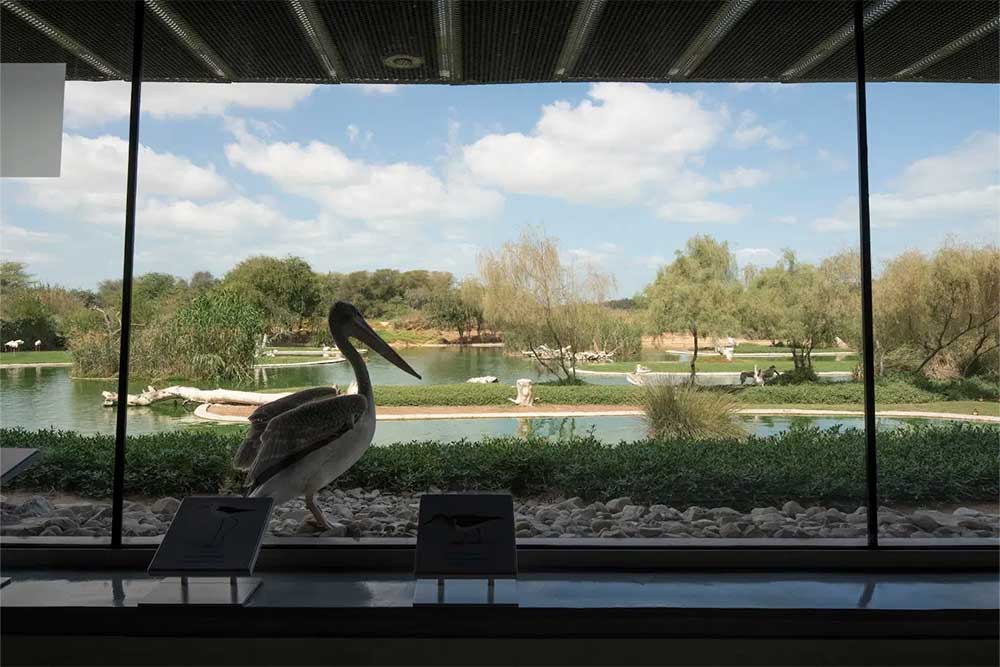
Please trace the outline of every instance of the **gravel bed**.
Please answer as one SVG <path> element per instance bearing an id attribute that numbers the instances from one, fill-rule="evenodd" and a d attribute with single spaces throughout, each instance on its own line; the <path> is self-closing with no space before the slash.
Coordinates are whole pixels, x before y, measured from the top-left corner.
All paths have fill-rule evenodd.
<path id="1" fill-rule="evenodd" d="M 854 538 L 866 536 L 867 512 L 863 506 L 848 513 L 836 508 L 802 505 L 792 500 L 779 507 L 762 507 L 743 512 L 727 507 L 698 507 L 676 508 L 660 504 L 645 506 L 625 497 L 590 503 L 577 497 L 566 499 L 515 498 L 515 530 L 518 538 Z M 419 494 L 382 494 L 377 490 L 339 489 L 322 492 L 318 500 L 333 528 L 321 532 L 300 498 L 276 507 L 269 527 L 275 536 L 356 537 L 416 537 Z M 112 511 L 108 503 L 91 502 L 51 503 L 45 496 L 35 495 L 18 502 L 0 501 L 0 535 L 22 537 L 56 537 L 109 536 Z M 881 506 L 878 513 L 879 535 L 887 537 L 933 538 L 994 538 L 1000 535 L 1000 516 L 965 507 L 948 512 L 926 509 L 904 512 Z M 164 534 L 180 501 L 167 496 L 147 504 L 126 501 L 122 527 L 126 537 L 151 537 Z"/>

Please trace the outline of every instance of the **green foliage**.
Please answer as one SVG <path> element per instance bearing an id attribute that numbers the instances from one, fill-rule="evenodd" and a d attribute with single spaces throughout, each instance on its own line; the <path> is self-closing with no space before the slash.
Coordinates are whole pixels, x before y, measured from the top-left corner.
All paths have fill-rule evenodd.
<path id="1" fill-rule="evenodd" d="M 472 384 L 465 383 L 448 385 L 378 385 L 374 387 L 376 405 L 415 406 L 448 405 L 453 406 L 510 405 L 509 398 L 514 398 L 516 394 L 514 387 L 500 384 Z M 626 385 L 591 385 L 535 384 L 534 395 L 536 403 L 547 405 L 565 404 L 578 405 L 594 404 L 607 405 L 636 404 L 638 397 L 637 388 Z"/>
<path id="2" fill-rule="evenodd" d="M 525 228 L 517 240 L 505 243 L 497 251 L 480 254 L 479 266 L 483 287 L 483 309 L 486 319 L 504 331 L 504 343 L 514 351 L 529 350 L 535 352 L 534 360 L 551 375 L 571 380 L 576 377 L 576 362 L 574 353 L 586 350 L 594 340 L 591 326 L 595 316 L 604 310 L 603 304 L 614 278 L 599 272 L 591 266 L 566 262 L 560 254 L 557 239 L 545 236 L 542 229 Z M 552 350 L 552 354 L 542 354 L 537 351 L 544 345 Z"/>
<path id="3" fill-rule="evenodd" d="M 940 378 L 1000 374 L 1000 325 L 1000 250 L 995 244 L 979 247 L 950 243 L 929 255 L 914 251 L 906 252 L 888 261 L 874 287 L 875 329 L 879 355 L 876 359 L 876 367 L 886 371 L 913 370 Z"/>
<path id="4" fill-rule="evenodd" d="M 855 252 L 847 252 L 829 257 L 818 266 L 800 262 L 792 251 L 786 251 L 779 265 L 762 270 L 750 272 L 741 310 L 744 332 L 772 340 L 786 341 L 791 349 L 795 368 L 810 368 L 813 364 L 811 354 L 815 348 L 833 344 L 835 337 L 853 339 L 860 330 L 860 262 Z"/>
<path id="5" fill-rule="evenodd" d="M 241 294 L 264 314 L 267 327 L 270 333 L 275 334 L 302 328 L 303 323 L 313 316 L 321 302 L 321 294 L 318 280 L 308 263 L 301 258 L 289 256 L 283 259 L 264 256 L 257 256 L 245 259 L 225 275 L 221 286 Z"/>
<path id="6" fill-rule="evenodd" d="M 650 435 L 658 439 L 695 439 L 740 438 L 746 433 L 736 419 L 737 405 L 729 394 L 707 391 L 690 386 L 676 387 L 661 382 L 644 386 L 641 396 L 641 403 Z"/>
<path id="7" fill-rule="evenodd" d="M 398 318 L 410 312 L 423 310 L 438 295 L 453 288 L 453 275 L 447 272 L 416 270 L 402 272 L 392 269 L 381 269 L 374 271 L 358 271 L 347 274 L 328 273 L 319 277 L 322 298 L 326 304 L 340 300 L 352 303 L 369 319 L 383 319 Z"/>
<path id="8" fill-rule="evenodd" d="M 509 490 L 517 494 L 557 494 L 601 501 L 629 494 L 636 502 L 745 508 L 779 504 L 789 499 L 854 508 L 864 497 L 864 433 L 853 429 L 794 428 L 776 436 L 702 440 L 652 439 L 610 445 L 589 437 L 552 441 L 534 438 L 504 438 L 453 442 L 416 442 L 371 448 L 336 484 L 344 489 L 358 486 L 390 492 L 424 491 L 432 485 L 447 490 Z M 963 502 L 991 501 L 998 495 L 997 428 L 983 425 L 954 424 L 906 427 L 879 432 L 880 498 L 882 503 Z M 242 436 L 241 432 L 200 429 L 130 437 L 127 445 L 126 495 L 175 496 L 239 489 L 240 477 L 230 468 L 231 457 Z M 110 497 L 113 450 L 113 436 L 84 436 L 75 432 L 0 430 L 1 446 L 40 448 L 40 462 L 17 478 L 14 487 Z"/>
<path id="9" fill-rule="evenodd" d="M 255 347 L 264 329 L 264 320 L 261 311 L 240 294 L 229 289 L 223 288 L 202 292 L 170 318 L 160 321 L 157 326 L 141 331 L 132 354 L 134 376 L 149 378 L 163 378 L 208 379 L 220 381 L 247 381 L 253 378 Z"/>
<path id="10" fill-rule="evenodd" d="M 675 260 L 658 271 L 655 281 L 647 288 L 649 303 L 648 316 L 654 332 L 658 334 L 664 331 L 682 331 L 690 333 L 694 338 L 694 351 L 690 363 L 691 383 L 694 383 L 700 337 L 724 333 L 736 327 L 735 314 L 740 295 L 740 288 L 736 275 L 737 265 L 727 243 L 721 243 L 706 235 L 697 235 L 688 239 L 685 249 L 677 252 Z"/>
<path id="11" fill-rule="evenodd" d="M 604 306 L 594 308 L 587 324 L 592 342 L 589 349 L 596 351 L 614 352 L 617 358 L 637 358 L 641 351 L 643 328 L 641 316 L 631 311 Z"/>

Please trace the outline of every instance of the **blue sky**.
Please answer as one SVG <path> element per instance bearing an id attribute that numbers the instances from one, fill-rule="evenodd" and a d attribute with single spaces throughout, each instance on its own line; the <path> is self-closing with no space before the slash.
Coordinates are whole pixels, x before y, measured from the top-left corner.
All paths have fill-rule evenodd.
<path id="1" fill-rule="evenodd" d="M 854 89 L 850 84 L 748 85 L 557 84 L 502 86 L 321 86 L 250 84 L 146 84 L 143 94 L 136 272 L 165 271 L 185 277 L 200 269 L 221 275 L 241 259 L 255 254 L 300 255 L 318 271 L 388 268 L 448 269 L 460 277 L 475 271 L 476 253 L 515 237 L 525 225 L 540 225 L 559 240 L 567 261 L 588 262 L 616 276 L 619 295 L 635 293 L 696 232 L 728 241 L 742 263 L 772 264 L 785 247 L 812 261 L 857 244 Z M 873 84 L 868 88 L 874 255 L 877 262 L 909 248 L 931 250 L 949 238 L 977 243 L 997 242 L 1000 193 L 997 85 Z M 2 184 L 3 258 L 22 260 L 40 280 L 85 288 L 120 275 L 128 98 L 126 83 L 67 83 L 62 177 L 55 179 L 9 179 Z"/>

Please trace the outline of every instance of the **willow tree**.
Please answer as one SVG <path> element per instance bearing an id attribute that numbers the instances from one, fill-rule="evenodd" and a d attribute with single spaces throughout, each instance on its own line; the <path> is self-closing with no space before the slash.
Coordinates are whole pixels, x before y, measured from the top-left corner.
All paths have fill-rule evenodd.
<path id="1" fill-rule="evenodd" d="M 965 376 L 997 368 L 997 351 L 1000 346 L 1000 250 L 995 246 L 974 247 L 969 245 L 949 244 L 929 256 L 915 251 L 905 252 L 887 263 L 875 286 L 874 299 L 876 335 L 883 346 L 898 357 L 911 357 L 909 366 L 919 372 L 939 363 Z"/>
<path id="2" fill-rule="evenodd" d="M 505 344 L 530 351 L 535 360 L 546 370 L 560 379 L 571 382 L 576 382 L 575 352 L 587 346 L 591 337 L 590 325 L 612 286 L 613 278 L 598 272 L 591 266 L 562 261 L 556 239 L 545 236 L 540 229 L 526 228 L 517 240 L 505 244 L 497 250 L 480 254 L 479 261 L 484 319 L 503 331 Z M 551 352 L 543 352 L 542 346 L 549 348 Z"/>
<path id="3" fill-rule="evenodd" d="M 720 243 L 706 234 L 689 238 L 683 251 L 677 251 L 674 261 L 660 269 L 655 280 L 647 289 L 649 318 L 655 331 L 685 331 L 693 337 L 694 344 L 690 364 L 690 383 L 695 382 L 699 340 L 706 335 L 719 335 L 730 332 L 736 326 L 740 291 L 737 275 L 737 264 L 726 242 Z"/>

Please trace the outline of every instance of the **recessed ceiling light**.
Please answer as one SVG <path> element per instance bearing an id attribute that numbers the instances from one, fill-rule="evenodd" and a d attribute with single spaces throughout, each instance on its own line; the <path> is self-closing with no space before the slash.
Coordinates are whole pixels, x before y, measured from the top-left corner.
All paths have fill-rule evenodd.
<path id="1" fill-rule="evenodd" d="M 388 67 L 396 69 L 403 69 L 408 70 L 420 67 L 424 62 L 423 58 L 416 56 L 401 54 L 387 56 L 383 62 Z"/>

